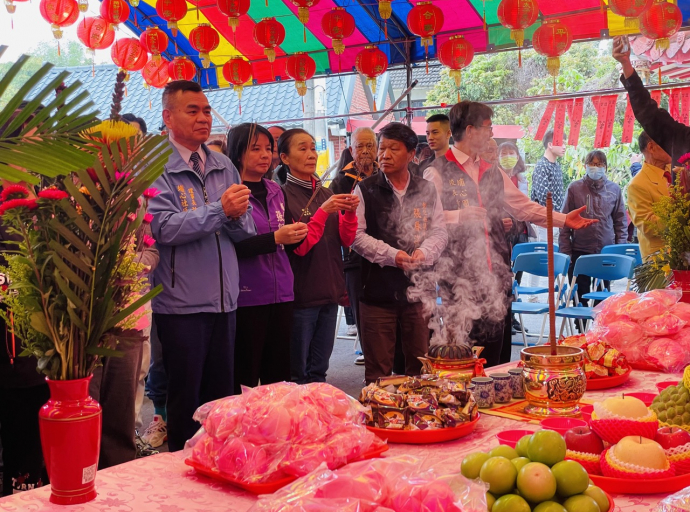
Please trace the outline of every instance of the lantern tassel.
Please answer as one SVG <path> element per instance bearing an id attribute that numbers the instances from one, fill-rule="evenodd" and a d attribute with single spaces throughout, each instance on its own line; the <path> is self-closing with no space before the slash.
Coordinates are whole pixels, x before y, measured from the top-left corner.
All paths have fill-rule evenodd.
<path id="1" fill-rule="evenodd" d="M 429 72 L 428 55 L 428 45 L 425 45 L 425 63 L 426 73 L 428 76 Z"/>
<path id="2" fill-rule="evenodd" d="M 600 4 L 601 12 L 602 14 L 606 12 L 606 6 L 604 0 L 600 0 Z"/>
<path id="3" fill-rule="evenodd" d="M 668 50 L 670 46 L 670 42 L 669 38 L 659 38 L 661 39 L 657 39 L 655 45 L 657 50 L 661 51 Z"/>
<path id="4" fill-rule="evenodd" d="M 639 18 L 636 18 L 626 17 L 624 21 L 624 27 L 631 30 L 636 32 L 639 31 Z"/>
<path id="5" fill-rule="evenodd" d="M 520 69 L 522 67 L 522 63 L 521 48 L 519 48 L 518 51 L 518 63 Z"/>
<path id="6" fill-rule="evenodd" d="M 661 64 L 658 69 L 658 84 L 661 85 L 662 85 L 662 81 Z"/>
<path id="7" fill-rule="evenodd" d="M 229 17 L 228 20 L 228 24 L 232 29 L 234 34 L 239 23 L 239 18 L 233 17 Z"/>
<path id="8" fill-rule="evenodd" d="M 390 0 L 379 0 L 379 14 L 381 18 L 385 20 L 390 18 L 392 14 L 392 8 Z"/>
<path id="9" fill-rule="evenodd" d="M 384 35 L 386 39 L 388 39 L 387 26 L 387 22 L 388 21 L 384 20 Z"/>
<path id="10" fill-rule="evenodd" d="M 306 33 L 306 25 L 303 25 L 303 40 L 305 44 L 307 42 Z"/>
<path id="11" fill-rule="evenodd" d="M 515 41 L 517 47 L 521 48 L 524 44 L 524 30 L 522 29 L 512 29 L 510 35 L 511 39 Z"/>
<path id="12" fill-rule="evenodd" d="M 60 43 L 58 39 L 57 44 L 57 52 L 59 58 L 61 55 Z"/>
<path id="13" fill-rule="evenodd" d="M 305 25 L 308 23 L 309 19 L 309 9 L 306 7 L 299 7 L 298 10 L 298 18 L 301 23 Z"/>
<path id="14" fill-rule="evenodd" d="M 557 89 L 556 78 L 554 75 L 553 80 L 553 94 L 556 95 L 557 93 Z"/>
<path id="15" fill-rule="evenodd" d="M 264 52 L 268 60 L 268 62 L 272 63 L 275 61 L 276 53 L 274 48 L 266 48 L 265 47 Z"/>
<path id="16" fill-rule="evenodd" d="M 265 7 L 268 7 L 268 0 L 265 0 Z"/>
<path id="17" fill-rule="evenodd" d="M 342 40 L 343 39 L 332 39 L 333 49 L 335 53 L 335 54 L 340 55 L 344 52 L 345 46 Z"/>
<path id="18" fill-rule="evenodd" d="M 547 69 L 550 75 L 554 77 L 558 76 L 559 71 L 560 67 L 560 57 L 547 57 Z"/>
<path id="19" fill-rule="evenodd" d="M 198 22 L 199 20 L 199 5 L 197 0 L 196 9 L 196 18 Z"/>
<path id="20" fill-rule="evenodd" d="M 483 30 L 486 31 L 487 29 L 486 13 L 485 6 L 485 0 L 483 0 Z"/>

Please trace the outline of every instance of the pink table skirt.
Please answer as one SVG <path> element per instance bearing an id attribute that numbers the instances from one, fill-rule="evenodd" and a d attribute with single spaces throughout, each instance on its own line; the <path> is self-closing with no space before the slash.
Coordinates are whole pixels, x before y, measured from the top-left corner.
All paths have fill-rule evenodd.
<path id="1" fill-rule="evenodd" d="M 195 474 L 194 470 L 185 465 L 180 454 L 163 453 L 124 464 L 98 472 L 97 481 L 98 497 L 90 503 L 76 506 L 59 506 L 49 503 L 50 488 L 46 487 L 0 499 L 0 511 L 33 512 L 56 511 L 73 512 L 239 512 L 248 510 L 256 500 L 255 496 L 230 486 Z M 459 471 L 462 458 L 468 453 L 480 450 L 487 451 L 498 444 L 494 434 L 504 430 L 523 428 L 536 430 L 539 426 L 484 414 L 473 434 L 457 441 L 432 445 L 392 445 L 386 455 L 408 454 L 419 458 L 425 466 L 432 466 L 453 471 Z M 682 376 L 650 372 L 634 371 L 631 378 L 625 385 L 617 388 L 587 393 L 585 398 L 599 400 L 608 396 L 632 392 L 657 392 L 655 383 L 670 380 L 679 380 Z M 613 495 L 616 505 L 615 512 L 651 512 L 665 495 Z M 489 373 L 515 366 L 514 362 L 490 369 Z"/>

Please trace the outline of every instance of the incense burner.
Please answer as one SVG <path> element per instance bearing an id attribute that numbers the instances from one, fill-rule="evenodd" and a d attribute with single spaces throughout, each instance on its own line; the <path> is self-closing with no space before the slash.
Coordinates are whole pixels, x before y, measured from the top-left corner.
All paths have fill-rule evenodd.
<path id="1" fill-rule="evenodd" d="M 484 347 L 472 347 L 472 357 L 459 359 L 439 357 L 433 357 L 429 354 L 425 354 L 425 357 L 417 357 L 422 363 L 422 373 L 429 374 L 435 374 L 446 379 L 469 383 L 473 377 L 485 376 L 484 365 L 487 360 L 479 357 Z"/>
<path id="2" fill-rule="evenodd" d="M 525 365 L 523 369 L 525 396 L 528 404 L 525 408 L 526 413 L 541 416 L 576 416 L 580 413 L 578 403 L 586 389 L 586 377 L 583 367 L 585 355 L 583 350 L 577 347 L 557 346 L 557 355 L 551 355 L 551 347 L 547 345 L 525 348 L 521 350 L 521 359 Z"/>

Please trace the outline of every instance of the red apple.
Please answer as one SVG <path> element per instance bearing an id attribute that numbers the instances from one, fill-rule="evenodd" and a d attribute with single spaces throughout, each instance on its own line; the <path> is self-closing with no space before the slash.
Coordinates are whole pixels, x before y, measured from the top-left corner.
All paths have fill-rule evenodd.
<path id="1" fill-rule="evenodd" d="M 567 449 L 580 452 L 599 455 L 604 451 L 604 446 L 600 437 L 589 428 L 589 426 L 578 426 L 566 431 L 564 437 Z"/>
<path id="2" fill-rule="evenodd" d="M 658 429 L 655 438 L 656 442 L 660 444 L 665 450 L 680 446 L 690 442 L 690 434 L 684 430 L 678 427 L 663 427 Z"/>

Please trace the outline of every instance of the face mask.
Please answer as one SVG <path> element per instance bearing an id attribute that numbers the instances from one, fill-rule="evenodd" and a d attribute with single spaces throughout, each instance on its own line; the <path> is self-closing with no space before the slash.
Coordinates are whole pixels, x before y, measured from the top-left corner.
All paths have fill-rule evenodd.
<path id="1" fill-rule="evenodd" d="M 593 180 L 599 180 L 605 177 L 605 168 L 603 167 L 586 166 L 586 172 L 588 177 Z"/>
<path id="2" fill-rule="evenodd" d="M 504 157 L 500 157 L 499 162 L 501 167 L 506 170 L 511 170 L 517 165 L 518 161 L 518 157 L 516 156 L 502 156 Z"/>

